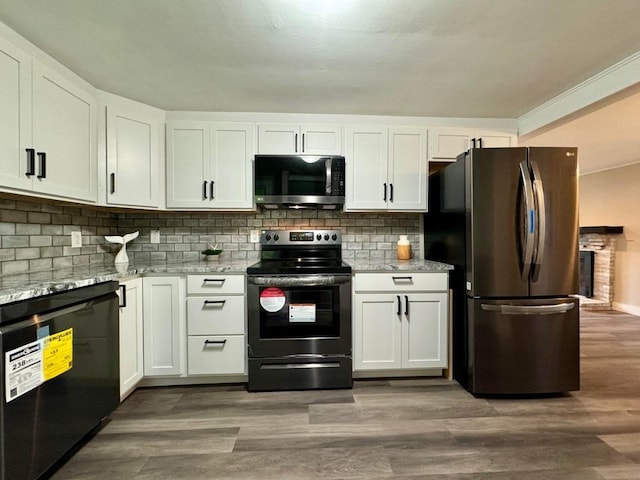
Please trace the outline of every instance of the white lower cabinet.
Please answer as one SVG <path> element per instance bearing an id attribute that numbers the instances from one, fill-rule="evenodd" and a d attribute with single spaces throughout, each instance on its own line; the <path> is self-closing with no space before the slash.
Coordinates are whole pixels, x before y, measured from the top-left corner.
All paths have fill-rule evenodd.
<path id="1" fill-rule="evenodd" d="M 144 377 L 167 376 L 174 376 L 183 374 L 184 322 L 184 283 L 182 278 L 177 276 L 151 276 L 143 278 L 144 332 Z"/>
<path id="2" fill-rule="evenodd" d="M 354 370 L 431 369 L 447 368 L 448 282 L 448 273 L 369 273 L 354 275 Z"/>
<path id="3" fill-rule="evenodd" d="M 119 313 L 119 354 L 120 376 L 120 395 L 121 401 L 132 392 L 143 377 L 144 372 L 143 349 L 143 290 L 141 277 L 120 282 L 120 289 L 118 293 L 120 298 Z"/>
<path id="4" fill-rule="evenodd" d="M 209 274 L 205 275 L 189 275 L 187 281 L 187 375 L 240 375 L 246 373 L 245 302 L 245 282 L 244 275 L 230 275 Z"/>

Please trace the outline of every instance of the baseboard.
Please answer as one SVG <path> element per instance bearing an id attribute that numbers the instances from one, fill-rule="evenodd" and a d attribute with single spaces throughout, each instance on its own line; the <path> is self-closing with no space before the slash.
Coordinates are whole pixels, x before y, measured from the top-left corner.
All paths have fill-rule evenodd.
<path id="1" fill-rule="evenodd" d="M 625 304 L 618 302 L 613 302 L 612 307 L 615 310 L 634 315 L 639 316 L 640 316 L 640 306 Z"/>

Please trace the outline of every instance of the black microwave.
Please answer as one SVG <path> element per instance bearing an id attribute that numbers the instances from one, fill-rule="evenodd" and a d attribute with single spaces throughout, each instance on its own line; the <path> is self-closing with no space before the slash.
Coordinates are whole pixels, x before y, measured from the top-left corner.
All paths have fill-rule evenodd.
<path id="1" fill-rule="evenodd" d="M 333 209 L 343 206 L 345 197 L 345 160 L 344 156 L 320 155 L 256 155 L 254 166 L 254 188 L 256 204 L 264 208 L 306 208 Z"/>

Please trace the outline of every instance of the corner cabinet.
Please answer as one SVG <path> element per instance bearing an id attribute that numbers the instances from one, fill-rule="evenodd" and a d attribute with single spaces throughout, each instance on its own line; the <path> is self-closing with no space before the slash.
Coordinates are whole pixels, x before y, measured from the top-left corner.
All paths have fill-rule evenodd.
<path id="1" fill-rule="evenodd" d="M 443 369 L 447 367 L 448 357 L 448 273 L 412 273 L 396 272 L 392 274 L 384 273 L 357 273 L 354 278 L 354 371 L 420 369 Z"/>
<path id="2" fill-rule="evenodd" d="M 120 387 L 120 397 L 121 401 L 132 392 L 143 377 L 144 371 L 143 348 L 143 294 L 141 277 L 120 282 L 120 289 L 118 293 L 120 298 L 119 309 L 119 341 Z"/>
<path id="3" fill-rule="evenodd" d="M 80 86 L 68 77 L 43 65 L 4 40 L 0 38 L 0 94 L 3 98 L 3 106 L 0 116 L 1 143 L 0 150 L 0 187 L 93 203 L 97 201 L 96 101 L 94 92 Z"/>
<path id="4" fill-rule="evenodd" d="M 101 170 L 101 203 L 106 201 L 106 205 L 149 208 L 159 208 L 164 206 L 163 190 L 161 182 L 164 178 L 164 128 L 165 112 L 103 91 L 99 95 L 101 115 L 99 119 L 99 154 L 106 164 L 105 168 Z"/>
<path id="5" fill-rule="evenodd" d="M 338 125 L 310 125 L 288 124 L 268 124 L 258 124 L 258 153 L 263 154 L 314 154 L 323 155 L 327 154 L 338 155 L 342 154 L 342 127 Z"/>
<path id="6" fill-rule="evenodd" d="M 166 204 L 168 209 L 253 210 L 253 165 L 255 126 L 250 123 L 230 123 L 191 121 L 167 122 L 166 131 L 166 143 L 167 167 L 166 174 L 167 196 Z"/>
<path id="7" fill-rule="evenodd" d="M 177 276 L 151 276 L 143 278 L 144 358 L 144 377 L 169 376 L 180 376 L 184 371 L 183 351 L 185 318 L 184 311 L 184 282 L 182 278 Z"/>
<path id="8" fill-rule="evenodd" d="M 344 210 L 351 211 L 418 211 L 423 212 L 427 210 L 427 129 L 422 127 L 348 126 L 346 130 L 346 163 L 347 193 Z"/>
<path id="9" fill-rule="evenodd" d="M 517 137 L 515 133 L 502 132 L 496 131 L 461 128 L 434 128 L 429 130 L 429 160 L 441 162 L 451 162 L 456 160 L 457 156 L 471 148 L 514 147 L 517 143 Z"/>

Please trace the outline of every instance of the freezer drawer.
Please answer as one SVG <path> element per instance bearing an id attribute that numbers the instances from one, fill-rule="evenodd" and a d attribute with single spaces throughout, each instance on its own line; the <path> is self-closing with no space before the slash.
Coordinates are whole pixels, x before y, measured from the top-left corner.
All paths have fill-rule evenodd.
<path id="1" fill-rule="evenodd" d="M 577 298 L 562 298 L 514 300 L 476 299 L 468 298 L 469 369 L 470 379 L 468 387 L 473 394 L 489 395 L 512 394 L 516 395 L 557 393 L 578 390 L 580 386 L 579 351 L 579 302 Z"/>

